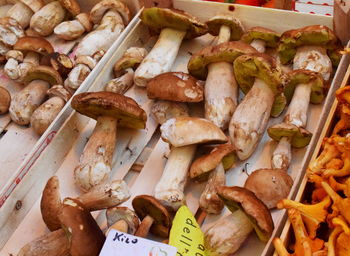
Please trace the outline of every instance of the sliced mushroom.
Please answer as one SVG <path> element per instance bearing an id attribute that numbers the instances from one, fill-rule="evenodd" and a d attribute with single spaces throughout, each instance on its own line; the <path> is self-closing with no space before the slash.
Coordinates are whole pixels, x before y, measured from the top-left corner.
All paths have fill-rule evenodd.
<path id="1" fill-rule="evenodd" d="M 54 32 L 57 36 L 59 38 L 66 40 L 74 40 L 78 38 L 86 32 L 90 32 L 92 30 L 93 26 L 88 13 L 79 13 L 75 18 L 75 20 L 62 22 L 54 28 Z"/>
<path id="2" fill-rule="evenodd" d="M 160 34 L 158 40 L 151 51 L 142 62 L 135 72 L 134 83 L 139 86 L 145 86 L 149 80 L 162 73 L 169 72 L 174 62 L 177 55 L 183 39 L 191 39 L 202 35 L 207 32 L 207 26 L 192 16 L 180 10 L 153 7 L 151 8 L 145 8 L 142 12 L 140 17 L 144 24 L 145 24 Z"/>
<path id="3" fill-rule="evenodd" d="M 111 207 L 113 208 L 108 208 L 106 212 L 107 222 L 109 229 L 117 229 L 120 231 L 134 235 L 136 231 L 139 227 L 140 223 L 139 219 L 135 212 L 130 209 L 126 207 Z M 124 229 L 125 230 L 120 230 L 120 228 Z"/>
<path id="4" fill-rule="evenodd" d="M 44 1 L 40 0 L 21 0 L 19 1 L 18 1 L 11 7 L 7 13 L 7 17 L 9 17 L 15 19 L 21 26 L 24 29 L 29 26 L 31 18 L 32 18 L 33 14 L 37 12 L 45 5 Z"/>
<path id="5" fill-rule="evenodd" d="M 145 111 L 132 99 L 116 93 L 108 92 L 91 92 L 89 93 L 82 93 L 75 96 L 72 100 L 72 107 L 80 113 L 95 119 L 97 122 L 94 130 L 89 140 L 84 149 L 84 151 L 80 158 L 79 165 L 74 169 L 76 183 L 83 191 L 87 191 L 93 187 L 101 183 L 107 179 L 111 170 L 111 165 L 113 153 L 115 148 L 115 144 L 117 131 L 117 126 L 135 129 L 144 129 L 147 118 Z"/>
<path id="6" fill-rule="evenodd" d="M 10 106 L 11 100 L 11 96 L 9 92 L 8 92 L 6 88 L 0 86 L 0 114 L 4 114 L 8 112 Z"/>

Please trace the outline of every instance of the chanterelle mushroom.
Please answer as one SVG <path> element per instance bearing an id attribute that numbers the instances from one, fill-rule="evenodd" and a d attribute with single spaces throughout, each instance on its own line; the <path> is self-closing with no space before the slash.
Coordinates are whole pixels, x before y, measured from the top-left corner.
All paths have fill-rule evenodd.
<path id="1" fill-rule="evenodd" d="M 15 19 L 21 26 L 24 29 L 29 26 L 31 18 L 32 18 L 33 14 L 39 11 L 45 4 L 43 0 L 20 0 L 11 7 L 8 11 L 6 16 Z"/>
<path id="2" fill-rule="evenodd" d="M 97 123 L 80 159 L 79 164 L 74 170 L 76 183 L 82 190 L 86 191 L 99 184 L 107 179 L 111 170 L 111 163 L 114 150 L 117 132 L 117 126 L 121 127 L 125 127 L 133 129 L 144 129 L 147 118 L 145 111 L 132 99 L 116 93 L 108 92 L 90 92 L 88 93 L 82 93 L 75 96 L 72 101 L 72 107 L 80 113 L 97 120 Z"/>
<path id="3" fill-rule="evenodd" d="M 10 106 L 11 100 L 11 96 L 9 92 L 8 92 L 6 88 L 0 86 L 0 114 L 4 114 L 8 112 Z"/>
<path id="4" fill-rule="evenodd" d="M 286 99 L 283 93 L 284 89 L 284 76 L 280 67 L 276 64 L 275 59 L 267 55 L 260 53 L 243 55 L 237 58 L 234 63 L 234 70 L 235 76 L 239 85 L 246 96 L 238 106 L 230 121 L 229 132 L 232 142 L 237 151 L 236 152 L 238 156 L 241 160 L 245 160 L 253 153 L 265 130 L 270 116 L 278 116 L 283 110 L 286 104 Z"/>
<path id="5" fill-rule="evenodd" d="M 205 246 L 212 256 L 227 256 L 232 254 L 238 250 L 249 235 L 254 229 L 260 240 L 264 242 L 268 241 L 274 228 L 273 220 L 269 211 L 265 205 L 252 192 L 247 189 L 238 187 L 218 187 L 218 194 L 219 196 L 232 213 L 213 224 L 205 233 Z"/>
<path id="6" fill-rule="evenodd" d="M 169 72 L 175 60 L 184 37 L 186 39 L 191 39 L 202 35 L 207 32 L 207 26 L 192 16 L 180 10 L 153 7 L 144 9 L 140 17 L 144 24 L 145 24 L 157 32 L 160 32 L 159 39 L 151 51 L 142 62 L 135 72 L 134 83 L 139 86 L 146 86 L 147 82 L 154 77 L 165 72 Z"/>

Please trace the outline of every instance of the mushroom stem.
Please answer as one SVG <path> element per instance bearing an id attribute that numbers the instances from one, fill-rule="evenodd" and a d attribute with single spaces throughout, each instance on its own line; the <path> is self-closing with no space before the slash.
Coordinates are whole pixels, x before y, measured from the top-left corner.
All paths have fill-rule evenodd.
<path id="1" fill-rule="evenodd" d="M 186 182 L 190 166 L 197 148 L 196 145 L 191 145 L 187 146 L 179 147 L 172 148 L 165 167 L 161 178 L 157 184 L 155 188 L 155 198 L 159 200 L 162 204 L 175 210 L 176 211 L 185 202 L 184 189 Z"/>
<path id="2" fill-rule="evenodd" d="M 18 2 L 12 6 L 8 11 L 6 16 L 14 19 L 21 25 L 23 29 L 24 29 L 29 26 L 30 22 L 31 19 L 34 13 L 28 6 L 20 2 Z"/>
<path id="3" fill-rule="evenodd" d="M 290 123 L 298 127 L 305 127 L 307 122 L 307 116 L 310 99 L 311 89 L 312 85 L 310 84 L 298 84 L 296 87 L 293 97 L 286 114 L 285 119 L 284 119 L 286 123 Z"/>
<path id="4" fill-rule="evenodd" d="M 126 68 L 126 73 L 119 77 L 109 81 L 105 86 L 105 91 L 108 91 L 123 94 L 133 85 L 134 72 L 132 68 L 128 68 L 127 70 Z"/>
<path id="5" fill-rule="evenodd" d="M 20 76 L 19 64 L 17 60 L 13 58 L 9 58 L 4 67 L 4 71 L 9 78 L 13 80 L 15 80 L 19 78 Z"/>
<path id="6" fill-rule="evenodd" d="M 118 221 L 111 226 L 109 228 L 106 233 L 106 237 L 112 228 L 113 229 L 117 230 L 121 232 L 127 233 L 128 231 L 128 223 L 124 220 L 120 220 Z"/>
<path id="7" fill-rule="evenodd" d="M 266 128 L 274 100 L 274 94 L 270 87 L 263 81 L 259 79 L 255 79 L 255 82 L 253 86 L 239 105 L 233 115 L 229 127 L 229 132 L 233 144 L 237 149 L 237 154 L 240 159 L 243 160 L 247 159 L 254 151 Z"/>
<path id="8" fill-rule="evenodd" d="M 263 53 L 266 51 L 266 42 L 263 40 L 258 39 L 254 39 L 250 44 L 251 46 L 255 48 L 258 52 Z"/>
<path id="9" fill-rule="evenodd" d="M 31 68 L 35 66 L 38 66 L 40 61 L 40 56 L 38 53 L 34 52 L 28 52 L 24 58 L 23 63 L 20 63 L 19 66 L 19 71 L 20 77 L 17 79 L 21 80 L 23 79 Z"/>
<path id="10" fill-rule="evenodd" d="M 135 236 L 141 237 L 144 238 L 148 235 L 150 229 L 154 222 L 154 218 L 148 215 L 141 221 L 140 225 L 135 234 Z"/>
<path id="11" fill-rule="evenodd" d="M 208 74 L 205 86 L 205 118 L 211 121 L 215 124 L 222 129 L 227 129 L 230 119 L 235 110 L 237 105 L 238 89 L 237 83 L 234 76 L 232 64 L 225 62 L 216 62 L 208 65 Z"/>
<path id="12" fill-rule="evenodd" d="M 169 72 L 175 60 L 182 42 L 187 32 L 173 29 L 169 28 L 164 28 L 161 32 L 157 41 L 153 48 L 145 58 L 135 72 L 134 81 L 136 85 L 141 86 L 145 86 L 149 80 L 162 73 Z"/>
<path id="13" fill-rule="evenodd" d="M 218 221 L 206 231 L 205 236 L 205 243 L 206 247 L 210 253 L 210 255 L 216 256 L 219 255 L 227 256 L 232 254 L 238 250 L 249 235 L 253 231 L 253 227 L 251 224 L 249 219 L 244 212 L 240 210 L 236 210 L 235 212 L 223 218 Z"/>
<path id="14" fill-rule="evenodd" d="M 279 142 L 276 148 L 273 153 L 271 161 L 272 163 L 272 168 L 275 169 L 282 169 L 287 170 L 290 164 L 292 156 L 290 139 L 287 137 L 283 137 Z"/>
<path id="15" fill-rule="evenodd" d="M 106 116 L 98 117 L 96 125 L 92 134 L 88 141 L 80 158 L 79 165 L 75 169 L 75 178 L 77 183 L 83 191 L 87 191 L 91 188 L 101 183 L 107 179 L 110 172 L 113 153 L 115 148 L 117 131 L 117 119 Z"/>
<path id="16" fill-rule="evenodd" d="M 225 175 L 225 171 L 221 162 L 211 173 L 209 177 L 209 179 L 203 192 L 199 200 L 199 204 L 202 209 L 206 212 L 210 214 L 220 214 L 224 206 L 223 202 L 219 197 L 217 194 L 217 187 L 221 186 L 225 186 L 226 180 Z"/>
<path id="17" fill-rule="evenodd" d="M 218 37 L 218 44 L 222 43 L 229 42 L 231 37 L 231 28 L 229 26 L 223 25 L 220 27 L 220 31 Z"/>

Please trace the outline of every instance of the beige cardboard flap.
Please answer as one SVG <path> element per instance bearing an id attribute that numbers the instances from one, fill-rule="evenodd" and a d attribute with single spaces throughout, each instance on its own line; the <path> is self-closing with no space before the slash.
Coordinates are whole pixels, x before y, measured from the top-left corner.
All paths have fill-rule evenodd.
<path id="1" fill-rule="evenodd" d="M 334 28 L 337 35 L 340 39 L 344 45 L 350 40 L 350 1 L 346 0 L 335 0 L 334 5 Z"/>

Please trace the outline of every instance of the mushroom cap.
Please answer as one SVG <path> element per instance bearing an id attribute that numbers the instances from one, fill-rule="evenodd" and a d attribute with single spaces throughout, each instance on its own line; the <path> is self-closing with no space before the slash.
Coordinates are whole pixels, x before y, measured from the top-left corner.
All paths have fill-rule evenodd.
<path id="1" fill-rule="evenodd" d="M 46 38 L 41 37 L 37 37 L 25 36 L 26 37 L 19 38 L 15 45 L 14 46 L 14 50 L 18 50 L 23 52 L 32 51 L 43 55 L 47 55 L 53 53 L 54 49 L 50 42 L 45 39 Z"/>
<path id="2" fill-rule="evenodd" d="M 51 97 L 58 97 L 62 99 L 66 102 L 70 99 L 72 95 L 64 86 L 60 85 L 53 85 L 47 92 L 48 96 Z"/>
<path id="3" fill-rule="evenodd" d="M 127 6 L 124 2 L 117 0 L 103 0 L 99 2 L 91 9 L 90 13 L 90 17 L 91 21 L 95 24 L 99 24 L 101 21 L 105 13 L 110 10 L 114 10 L 118 12 L 122 18 L 124 23 L 124 25 L 126 25 L 130 22 L 131 18 L 131 14 Z"/>
<path id="4" fill-rule="evenodd" d="M 187 105 L 184 103 L 173 102 L 169 101 L 165 101 L 159 100 L 160 101 L 156 101 L 153 103 L 151 111 L 156 120 L 159 124 L 161 124 L 165 123 L 169 119 L 181 116 L 188 116 L 188 112 L 189 112 Z"/>
<path id="5" fill-rule="evenodd" d="M 55 52 L 49 55 L 50 59 L 50 63 L 52 67 L 60 73 L 62 77 L 67 77 L 71 70 L 73 69 L 74 65 L 72 60 L 66 55 L 61 53 Z"/>
<path id="6" fill-rule="evenodd" d="M 70 239 L 70 256 L 93 255 L 99 255 L 105 241 L 105 237 L 103 233 L 93 217 L 83 206 L 77 199 L 67 198 L 63 201 L 61 210 L 59 214 L 59 219 L 63 228 Z"/>
<path id="7" fill-rule="evenodd" d="M 292 98 L 294 91 L 295 87 L 299 84 L 309 84 L 310 82 L 311 89 L 310 102 L 314 104 L 321 104 L 326 94 L 327 89 L 327 84 L 324 80 L 321 74 L 309 70 L 301 69 L 299 70 L 295 70 L 291 71 L 288 75 L 289 76 L 289 80 L 286 86 L 284 94 L 289 102 Z"/>
<path id="8" fill-rule="evenodd" d="M 42 0 L 20 0 L 20 2 L 24 4 L 30 8 L 34 13 L 38 11 L 44 6 L 45 6 L 45 2 Z"/>
<path id="9" fill-rule="evenodd" d="M 79 3 L 75 0 L 58 0 L 62 6 L 63 7 L 74 17 L 78 15 L 81 11 Z"/>
<path id="10" fill-rule="evenodd" d="M 293 185 L 293 180 L 288 174 L 285 170 L 279 169 L 259 169 L 250 174 L 245 183 L 244 187 L 248 189 L 254 193 L 269 209 L 275 208 L 278 202 L 283 199 L 288 197 L 290 191 Z"/>
<path id="11" fill-rule="evenodd" d="M 165 28 L 170 28 L 181 31 L 186 31 L 185 39 L 190 39 L 198 37 L 207 33 L 207 25 L 198 20 L 197 18 L 181 10 L 164 8 L 153 7 L 151 8 L 145 8 L 142 12 L 140 18 L 143 22 L 153 30 L 158 33 Z"/>
<path id="12" fill-rule="evenodd" d="M 280 58 L 281 64 L 286 64 L 293 60 L 296 53 L 297 48 L 301 46 L 308 45 L 322 46 L 328 50 L 328 54 L 334 66 L 338 65 L 340 58 L 338 51 L 340 45 L 339 40 L 331 29 L 326 26 L 318 25 L 312 25 L 301 28 L 287 31 L 282 34 L 280 39 L 280 43 L 278 47 L 278 51 Z"/>
<path id="13" fill-rule="evenodd" d="M 5 46 L 13 46 L 17 42 L 18 38 L 22 37 L 25 35 L 24 31 L 22 27 L 15 19 L 8 17 L 4 17 L 0 18 L 0 26 L 2 33 L 1 32 L 0 42 Z"/>
<path id="14" fill-rule="evenodd" d="M 129 68 L 136 69 L 148 53 L 146 49 L 145 48 L 135 47 L 130 47 L 123 55 L 115 64 L 113 68 L 114 76 L 117 77 L 121 76 L 125 71 L 125 70 Z"/>
<path id="15" fill-rule="evenodd" d="M 267 47 L 276 48 L 278 45 L 280 37 L 280 34 L 272 30 L 262 27 L 256 26 L 258 27 L 253 27 L 246 31 L 246 32 L 242 37 L 241 39 L 243 42 L 250 43 L 255 39 L 263 40 L 266 44 Z"/>
<path id="16" fill-rule="evenodd" d="M 267 242 L 272 234 L 274 228 L 274 224 L 270 212 L 266 206 L 261 200 L 256 197 L 254 193 L 247 189 L 235 186 L 231 187 L 222 186 L 217 188 L 217 192 L 219 196 L 223 201 L 226 206 L 232 212 L 233 212 L 239 209 L 243 211 L 247 216 L 250 220 L 260 240 L 264 242 Z"/>
<path id="17" fill-rule="evenodd" d="M 135 212 L 127 207 L 113 207 L 107 209 L 106 214 L 108 227 L 112 226 L 112 225 L 120 220 L 125 220 L 128 225 L 128 233 L 131 234 L 135 234 L 135 233 L 139 226 L 140 222 L 138 217 Z"/>
<path id="18" fill-rule="evenodd" d="M 198 80 L 190 75 L 182 72 L 168 72 L 159 75 L 150 80 L 147 84 L 147 96 L 151 99 L 157 99 L 173 101 L 180 102 L 199 102 L 203 101 L 204 88 Z"/>
<path id="19" fill-rule="evenodd" d="M 144 129 L 146 124 L 147 116 L 145 112 L 133 99 L 123 95 L 111 92 L 104 92 L 87 92 L 79 94 L 73 97 L 71 104 L 74 109 L 81 114 L 85 115 L 91 118 L 96 119 L 100 116 L 109 116 L 114 117 L 119 120 L 118 126 L 122 127 L 138 129 Z"/>
<path id="20" fill-rule="evenodd" d="M 306 146 L 310 143 L 312 135 L 312 133 L 311 133 L 305 129 L 300 127 L 300 128 L 292 124 L 288 124 L 283 122 L 284 123 L 277 124 L 272 126 L 267 129 L 268 133 L 271 138 L 277 141 L 280 141 L 282 137 L 286 137 L 290 138 L 291 145 L 296 148 L 302 148 Z"/>
<path id="21" fill-rule="evenodd" d="M 0 114 L 4 114 L 7 113 L 10 106 L 11 100 L 11 96 L 7 89 L 3 87 L 0 86 Z"/>
<path id="22" fill-rule="evenodd" d="M 228 139 L 221 129 L 211 122 L 207 120 L 202 118 L 192 117 L 178 117 L 167 120 L 160 128 L 162 139 L 170 144 L 175 147 L 178 147 L 196 144 L 213 143 L 224 143 L 228 141 Z"/>
<path id="23" fill-rule="evenodd" d="M 192 179 L 201 177 L 201 176 L 206 174 L 216 168 L 222 161 L 225 156 L 233 152 L 234 152 L 235 148 L 234 147 L 231 143 L 226 143 L 228 144 L 223 144 L 216 147 L 208 154 L 202 156 L 196 159 L 192 164 L 190 168 L 189 175 Z"/>
<path id="24" fill-rule="evenodd" d="M 218 36 L 220 31 L 221 26 L 226 25 L 224 26 L 228 26 L 231 30 L 231 36 L 230 41 L 234 41 L 239 40 L 244 32 L 244 29 L 239 19 L 236 18 L 231 15 L 225 14 L 221 14 L 213 17 L 208 21 L 206 23 L 208 27 L 209 33 L 214 36 Z"/>
<path id="25" fill-rule="evenodd" d="M 56 70 L 51 67 L 47 66 L 35 66 L 29 70 L 24 77 L 23 80 L 25 83 L 29 83 L 34 80 L 42 80 L 48 82 L 51 86 L 59 84 L 63 84 L 63 81 L 60 75 Z"/>
<path id="26" fill-rule="evenodd" d="M 59 229 L 61 228 L 61 224 L 58 218 L 59 213 L 61 208 L 61 199 L 59 181 L 57 176 L 53 176 L 48 180 L 46 185 L 43 191 L 41 201 L 40 207 L 43 220 L 47 226 L 50 231 L 54 231 Z"/>
<path id="27" fill-rule="evenodd" d="M 256 49 L 248 44 L 238 41 L 233 42 L 228 42 L 219 44 L 215 46 L 210 46 L 206 47 L 199 51 L 193 54 L 188 63 L 188 70 L 191 75 L 201 80 L 205 80 L 207 76 L 208 72 L 207 66 L 211 63 L 218 62 L 226 62 L 233 63 L 236 58 L 244 54 L 253 53 L 257 53 Z"/>
<path id="28" fill-rule="evenodd" d="M 158 200 L 151 196 L 147 195 L 140 195 L 133 198 L 132 205 L 136 213 L 141 220 L 145 218 L 147 215 L 153 218 L 154 222 L 150 230 L 153 234 L 162 236 L 163 237 L 167 237 L 170 230 L 171 224 L 171 217 L 168 211 Z"/>
<path id="29" fill-rule="evenodd" d="M 268 55 L 261 53 L 254 53 L 240 56 L 234 62 L 234 71 L 235 77 L 242 91 L 247 95 L 248 92 L 254 84 L 256 78 L 263 80 L 271 89 L 275 95 L 275 100 L 271 112 L 271 116 L 275 117 L 281 114 L 284 109 L 286 105 L 287 101 L 284 94 L 283 95 L 286 79 L 286 75 L 284 75 L 282 70 L 274 58 Z"/>
<path id="30" fill-rule="evenodd" d="M 93 24 L 91 20 L 90 19 L 90 15 L 87 13 L 81 13 L 79 14 L 75 17 L 76 19 L 77 20 L 82 24 L 86 31 L 86 32 L 90 32 L 92 30 L 93 26 Z"/>

